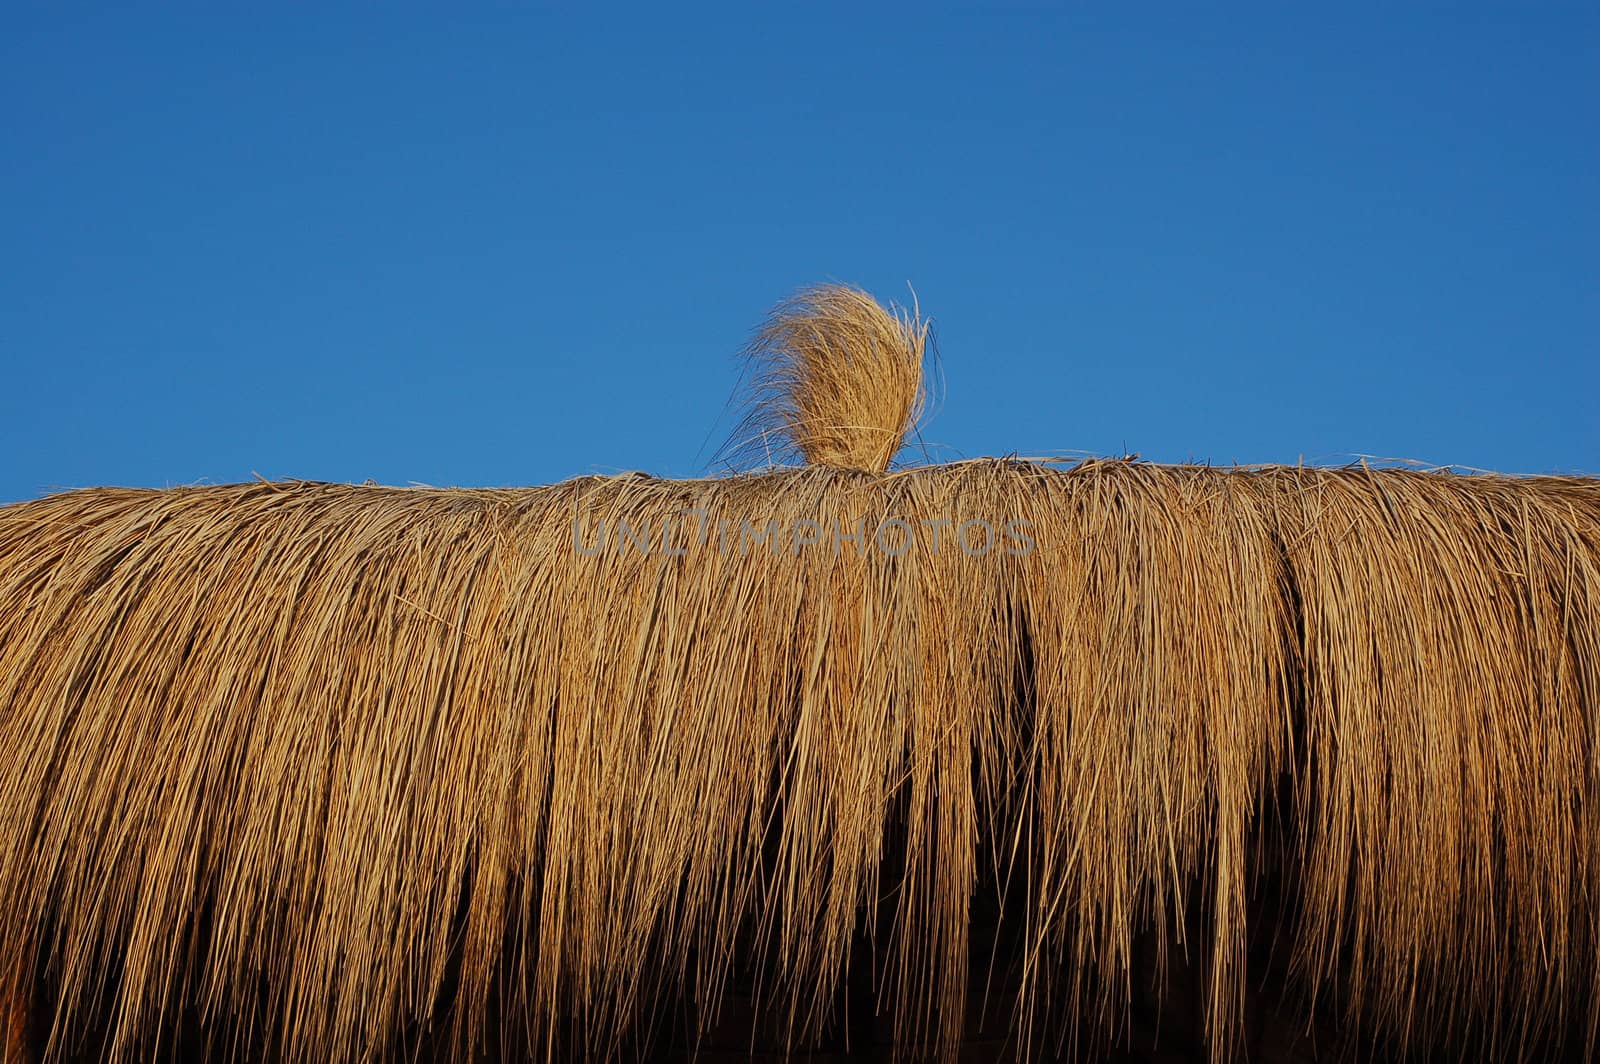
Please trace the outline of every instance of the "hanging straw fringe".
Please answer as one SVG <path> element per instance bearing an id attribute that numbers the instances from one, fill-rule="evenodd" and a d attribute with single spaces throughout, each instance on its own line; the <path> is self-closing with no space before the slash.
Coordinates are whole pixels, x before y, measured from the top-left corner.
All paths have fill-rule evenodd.
<path id="1" fill-rule="evenodd" d="M 1018 937 L 1011 1029 L 1020 1054 L 1111 1040 L 1151 976 L 1134 961 L 1135 936 L 1152 927 L 1208 962 L 1206 1029 L 1217 1060 L 1239 1046 L 1250 944 L 1277 935 L 1308 1010 L 1398 1047 L 1468 1046 L 1498 1059 L 1554 1045 L 1593 1050 L 1599 1002 L 1600 483 L 1358 469 L 1216 469 L 1092 461 L 1074 469 L 987 460 L 880 477 L 830 468 L 703 481 L 589 478 L 523 491 L 384 489 L 305 483 L 75 492 L 0 508 L 0 764 L 7 764 L 0 829 L 0 995 L 25 1007 L 45 1059 L 139 1060 L 199 1048 L 297 1062 L 502 1054 L 514 1029 L 537 1058 L 623 1055 L 680 992 L 695 1029 L 710 1029 L 731 979 L 761 978 L 755 996 L 798 1048 L 823 1032 L 860 935 L 882 920 L 880 1001 L 906 1054 L 955 1056 L 968 1010 L 974 898 L 1014 896 L 1000 918 Z M 1263 927 L 1257 886 L 1281 883 L 1283 910 Z"/>

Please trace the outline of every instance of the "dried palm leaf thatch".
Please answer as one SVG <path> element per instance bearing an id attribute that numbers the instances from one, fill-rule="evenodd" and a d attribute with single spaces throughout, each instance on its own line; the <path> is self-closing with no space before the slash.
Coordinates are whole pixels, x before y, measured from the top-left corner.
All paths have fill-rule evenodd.
<path id="1" fill-rule="evenodd" d="M 90 489 L 0 508 L 0 1003 L 27 1022 L 11 1052 L 49 1060 L 630 1059 L 714 1035 L 737 1004 L 781 1051 L 837 1037 L 859 971 L 902 1056 L 953 1059 L 984 1017 L 997 1011 L 1016 1057 L 1087 1054 L 1135 1041 L 1135 1015 L 1168 968 L 1204 967 L 1200 1027 L 1212 1058 L 1262 1057 L 1260 987 L 1272 982 L 1304 1049 L 1338 1053 L 1474 1050 L 1502 1058 L 1595 1048 L 1600 1006 L 1600 481 L 1372 470 L 982 460 L 884 473 L 916 409 L 924 326 L 830 289 L 811 293 L 770 321 L 758 340 L 788 392 L 777 424 L 812 467 L 704 480 L 598 477 L 515 490 L 396 489 L 293 482 L 161 490 Z"/>
<path id="2" fill-rule="evenodd" d="M 760 955 L 764 999 L 801 1046 L 819 1033 L 868 912 L 887 906 L 880 998 L 911 1054 L 950 1053 L 961 1040 L 972 898 L 1011 882 L 1019 903 L 1018 1045 L 1054 1045 L 1036 1023 L 1046 1010 L 1110 1024 L 1145 982 L 1129 951 L 1140 928 L 1178 928 L 1197 894 L 1206 917 L 1211 1048 L 1226 1057 L 1240 1034 L 1248 935 L 1279 933 L 1306 990 L 1333 999 L 1343 1020 L 1407 1047 L 1449 1044 L 1465 1016 L 1481 1016 L 1472 1044 L 1501 1053 L 1596 1033 L 1599 861 L 1595 723 L 1600 705 L 1600 486 L 1586 480 L 1446 476 L 1396 470 L 1214 469 L 1094 461 L 1072 469 L 988 460 L 880 476 L 823 468 L 700 481 L 592 477 L 528 490 L 382 489 L 307 483 L 73 492 L 0 509 L 0 756 L 8 766 L 0 831 L 0 940 L 9 943 L 3 993 L 31 1003 L 46 1059 L 161 1056 L 186 1023 L 215 1054 L 345 1061 L 421 1052 L 494 1056 L 508 1024 L 524 1028 L 537 1055 L 613 1054 L 664 989 L 689 985 L 706 1024 L 732 971 Z M 1251 885 L 1262 862 L 1282 862 L 1297 887 L 1282 927 L 1251 928 Z M 1265 847 L 1264 819 L 1283 826 L 1281 847 Z"/>

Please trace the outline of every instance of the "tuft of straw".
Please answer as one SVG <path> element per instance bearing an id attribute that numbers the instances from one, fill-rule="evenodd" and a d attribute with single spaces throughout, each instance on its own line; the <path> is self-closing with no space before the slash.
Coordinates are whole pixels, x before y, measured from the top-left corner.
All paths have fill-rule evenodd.
<path id="1" fill-rule="evenodd" d="M 1091 460 L 1075 468 L 989 459 L 874 476 L 824 467 L 691 482 L 627 475 L 513 490 L 396 489 L 304 483 L 74 492 L 0 508 L 0 1001 L 29 1018 L 30 1050 L 44 1061 L 184 1059 L 641 1059 L 676 1040 L 714 1039 L 731 1000 L 754 1009 L 779 1048 L 799 1051 L 837 1032 L 847 985 L 857 984 L 902 1056 L 954 1059 L 980 1014 L 998 1014 L 1020 1059 L 1129 1042 L 1131 1017 L 1173 964 L 1200 971 L 1204 1044 L 1214 1060 L 1271 1055 L 1252 1038 L 1268 973 L 1289 973 L 1282 1009 L 1327 1052 L 1474 1053 L 1501 1060 L 1593 1051 L 1600 1014 L 1600 482 L 1355 469 L 1216 469 Z M 987 949 L 973 928 L 995 918 L 1010 949 Z"/>
<path id="2" fill-rule="evenodd" d="M 914 307 L 882 306 L 861 288 L 832 283 L 803 289 L 773 308 L 744 351 L 749 410 L 722 453 L 735 462 L 770 464 L 797 456 L 811 465 L 884 472 L 924 409 L 923 361 L 930 327 Z"/>

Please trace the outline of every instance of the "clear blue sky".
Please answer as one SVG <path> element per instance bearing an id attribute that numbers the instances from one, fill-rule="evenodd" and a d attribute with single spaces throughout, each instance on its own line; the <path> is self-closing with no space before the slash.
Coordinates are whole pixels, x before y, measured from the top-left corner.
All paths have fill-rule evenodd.
<path id="1" fill-rule="evenodd" d="M 0 502 L 93 483 L 151 485 L 282 477 L 478 485 L 541 483 L 594 470 L 696 475 L 728 429 L 735 352 L 769 304 L 798 286 L 831 277 L 901 298 L 909 281 L 936 323 L 948 395 L 925 435 L 939 457 L 1080 451 L 1219 463 L 1322 460 L 1362 453 L 1523 472 L 1600 470 L 1600 7 L 1340 14 L 1309 4 L 1182 15 L 1146 5 L 875 10 L 805 4 L 694 19 L 675 4 L 598 19 L 501 9 L 466 14 L 365 5 L 337 13 L 249 14 L 166 7 L 136 14 L 10 7 L 0 37 Z"/>

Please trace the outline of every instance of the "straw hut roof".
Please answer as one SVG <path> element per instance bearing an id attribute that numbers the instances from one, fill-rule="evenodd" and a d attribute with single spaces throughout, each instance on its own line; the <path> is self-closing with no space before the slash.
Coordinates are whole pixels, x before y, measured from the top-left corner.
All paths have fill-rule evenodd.
<path id="1" fill-rule="evenodd" d="M 921 406 L 926 322 L 850 289 L 819 288 L 780 307 L 751 345 L 750 391 L 760 399 L 733 452 L 805 463 L 695 481 L 624 474 L 514 490 L 402 489 L 300 482 L 72 491 L 0 509 L 0 943 L 10 1059 L 368 1061 L 869 1055 L 945 1060 L 1206 1052 L 1216 1061 L 1471 1052 L 1514 1058 L 1593 1050 L 1600 1003 L 1600 481 L 1369 468 L 1211 467 L 1000 459 L 889 469 Z"/>

